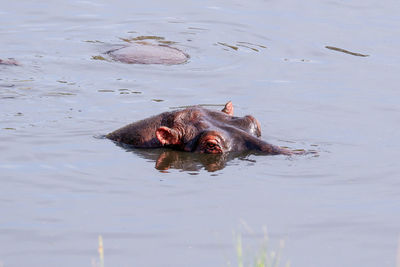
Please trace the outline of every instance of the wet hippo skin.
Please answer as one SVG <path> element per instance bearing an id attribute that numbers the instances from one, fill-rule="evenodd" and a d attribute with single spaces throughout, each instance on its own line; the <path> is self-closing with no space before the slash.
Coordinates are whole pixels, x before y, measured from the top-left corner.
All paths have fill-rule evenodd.
<path id="1" fill-rule="evenodd" d="M 229 101 L 225 106 L 222 111 L 215 111 L 197 106 L 191 107 L 181 110 L 166 112 L 128 125 L 106 135 L 111 140 L 138 148 L 152 148 L 169 147 L 174 149 L 183 151 L 216 154 L 221 154 L 229 152 L 256 151 L 267 154 L 283 154 L 288 155 L 301 153 L 270 144 L 259 138 L 261 135 L 261 130 L 259 122 L 252 116 L 237 117 L 233 116 L 233 105 Z"/>
<path id="2" fill-rule="evenodd" d="M 162 64 L 169 65 L 180 64 L 184 63 L 188 60 L 188 56 L 179 49 L 164 45 L 158 45 L 143 43 L 134 43 L 127 46 L 120 47 L 106 52 L 113 60 L 119 61 L 124 63 L 133 64 Z"/>
<path id="3" fill-rule="evenodd" d="M 19 64 L 16 60 L 12 58 L 7 58 L 9 59 L 0 59 L 0 65 L 13 65 L 18 66 Z"/>

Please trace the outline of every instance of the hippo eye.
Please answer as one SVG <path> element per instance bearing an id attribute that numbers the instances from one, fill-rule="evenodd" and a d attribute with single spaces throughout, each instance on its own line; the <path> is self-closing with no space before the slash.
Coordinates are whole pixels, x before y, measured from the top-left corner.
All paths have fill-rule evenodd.
<path id="1" fill-rule="evenodd" d="M 204 148 L 204 152 L 206 153 L 217 154 L 222 153 L 222 150 L 219 144 L 214 140 L 211 140 L 207 141 Z"/>
<path id="2" fill-rule="evenodd" d="M 206 131 L 199 137 L 198 142 L 198 144 L 195 150 L 201 153 L 216 154 L 221 154 L 225 152 L 225 141 L 223 136 L 221 132 L 213 131 Z"/>

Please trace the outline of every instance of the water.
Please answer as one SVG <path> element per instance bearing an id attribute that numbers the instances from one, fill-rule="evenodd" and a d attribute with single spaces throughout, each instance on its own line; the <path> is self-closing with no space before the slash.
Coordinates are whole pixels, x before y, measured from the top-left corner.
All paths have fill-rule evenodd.
<path id="1" fill-rule="evenodd" d="M 112 1 L 22 1 L 2 1 L 0 11 L 0 58 L 15 57 L 23 66 L 0 66 L 0 213 L 0 266 L 93 266 L 92 260 L 98 261 L 98 235 L 103 236 L 105 266 L 230 266 L 237 266 L 234 233 L 241 233 L 246 263 L 250 263 L 264 235 L 262 228 L 267 226 L 272 250 L 277 250 L 279 240 L 286 240 L 281 261 L 290 260 L 292 266 L 395 266 L 400 229 L 400 188 L 398 159 L 400 155 L 399 78 L 398 36 L 400 4 L 396 1 L 249 1 Z M 165 150 L 143 151 L 126 150 L 105 139 L 95 138 L 136 120 L 184 105 L 203 104 L 223 104 L 229 100 L 234 103 L 236 115 L 252 114 L 262 123 L 263 139 L 275 144 L 318 151 L 320 157 L 302 156 L 297 157 L 246 155 L 223 159 L 220 168 L 207 168 L 208 162 L 196 155 L 173 154 L 177 161 L 167 170 L 157 170 L 156 160 Z M 167 41 L 191 56 L 189 63 L 173 66 L 151 65 L 130 65 L 93 59 L 112 45 L 124 44 L 123 39 L 154 35 L 152 42 Z M 326 45 L 369 56 L 361 57 L 326 48 Z"/>

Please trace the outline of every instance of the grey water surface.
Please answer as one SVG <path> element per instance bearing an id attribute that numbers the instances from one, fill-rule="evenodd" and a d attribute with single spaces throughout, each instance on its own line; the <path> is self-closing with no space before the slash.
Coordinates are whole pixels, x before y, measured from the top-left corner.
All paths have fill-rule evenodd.
<path id="1" fill-rule="evenodd" d="M 400 83 L 400 2 L 395 0 L 375 1 L 366 0 L 296 1 L 280 0 L 130 1 L 126 0 L 16 1 L 0 0 L 0 59 L 15 58 L 21 66 L 0 65 L 0 266 L 147 266 L 238 266 L 235 236 L 241 233 L 245 266 L 251 265 L 263 239 L 263 227 L 267 227 L 270 241 L 269 252 L 278 251 L 280 239 L 286 242 L 282 250 L 281 267 L 288 261 L 295 267 L 378 266 L 400 267 L 399 239 L 400 235 Z M 297 149 L 316 150 L 319 154 L 292 157 L 249 154 L 215 158 L 161 150 L 133 150 L 118 146 L 101 136 L 131 122 L 185 105 L 210 104 L 213 110 L 230 100 L 234 103 L 236 116 L 253 115 L 262 125 L 262 138 L 271 143 Z M 190 56 L 189 62 L 179 65 L 133 65 L 114 62 L 103 57 L 108 48 L 135 40 L 172 45 Z M 104 263 L 99 259 L 98 236 L 104 241 Z"/>

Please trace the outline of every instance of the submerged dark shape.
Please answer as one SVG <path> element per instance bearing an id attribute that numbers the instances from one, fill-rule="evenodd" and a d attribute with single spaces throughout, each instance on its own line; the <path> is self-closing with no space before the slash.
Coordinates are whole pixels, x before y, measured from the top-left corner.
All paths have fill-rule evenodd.
<path id="1" fill-rule="evenodd" d="M 13 65 L 18 66 L 19 64 L 16 60 L 12 58 L 7 58 L 9 59 L 0 59 L 0 65 Z"/>
<path id="2" fill-rule="evenodd" d="M 110 51 L 106 52 L 112 59 L 125 63 L 134 64 L 163 64 L 168 65 L 181 64 L 186 62 L 189 57 L 179 49 L 175 48 L 165 45 L 158 45 L 146 43 L 133 43 L 126 46 L 119 47 Z"/>
<path id="3" fill-rule="evenodd" d="M 325 48 L 335 51 L 341 52 L 355 56 L 364 57 L 368 57 L 369 55 L 359 53 L 355 52 L 352 52 L 348 50 L 336 47 L 330 46 L 325 46 Z"/>
<path id="4" fill-rule="evenodd" d="M 215 111 L 196 106 L 177 111 L 167 112 L 130 124 L 106 135 L 109 139 L 138 148 L 152 148 L 169 147 L 176 150 L 214 154 L 223 154 L 229 152 L 257 151 L 262 153 L 271 155 L 280 154 L 289 155 L 303 153 L 276 146 L 268 143 L 259 138 L 261 135 L 261 128 L 259 122 L 252 116 L 237 117 L 233 116 L 233 104 L 229 101 L 222 111 Z"/>
<path id="5" fill-rule="evenodd" d="M 214 172 L 223 169 L 230 158 L 228 158 L 227 154 L 215 154 L 209 155 L 194 153 L 184 153 L 179 151 L 171 150 L 166 150 L 161 153 L 158 157 L 156 161 L 155 168 L 158 170 L 163 171 L 167 170 L 171 168 L 186 171 L 199 171 L 203 167 L 210 172 Z M 192 156 L 195 155 L 195 157 Z"/>
<path id="6" fill-rule="evenodd" d="M 189 153 L 165 148 L 155 149 L 136 149 L 119 143 L 118 145 L 127 151 L 136 154 L 140 157 L 154 163 L 156 169 L 162 172 L 164 172 L 170 169 L 176 169 L 182 171 L 195 173 L 203 169 L 209 172 L 214 172 L 223 169 L 228 161 L 238 158 L 240 159 L 248 156 L 248 154 L 240 153 L 211 154 L 193 153 Z"/>

